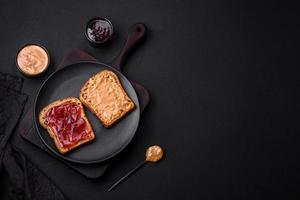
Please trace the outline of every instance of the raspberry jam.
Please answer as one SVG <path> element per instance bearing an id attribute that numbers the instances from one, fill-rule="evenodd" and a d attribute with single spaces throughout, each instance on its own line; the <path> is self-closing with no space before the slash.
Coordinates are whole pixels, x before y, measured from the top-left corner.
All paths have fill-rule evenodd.
<path id="1" fill-rule="evenodd" d="M 91 20 L 88 22 L 87 27 L 86 33 L 89 40 L 94 43 L 103 43 L 109 40 L 112 35 L 113 31 L 113 28 L 111 23 L 108 19 L 102 18 L 95 18 Z"/>
<path id="2" fill-rule="evenodd" d="M 82 107 L 75 103 L 70 101 L 68 101 L 56 106 L 51 108 L 46 114 L 46 119 L 45 123 L 49 126 L 57 137 L 60 144 L 64 147 L 72 146 L 82 140 L 86 139 L 90 137 L 90 131 L 86 130 L 87 123 L 86 123 L 85 119 L 81 117 Z"/>

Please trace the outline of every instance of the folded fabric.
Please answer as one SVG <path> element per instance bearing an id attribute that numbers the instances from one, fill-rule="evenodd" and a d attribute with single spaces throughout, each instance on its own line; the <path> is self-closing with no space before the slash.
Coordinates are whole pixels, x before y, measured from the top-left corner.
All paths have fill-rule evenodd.
<path id="1" fill-rule="evenodd" d="M 0 73 L 0 84 L 1 82 L 0 89 L 0 172 L 2 164 L 1 164 L 4 151 L 6 145 L 11 136 L 16 125 L 20 118 L 25 104 L 27 100 L 27 95 L 21 93 L 22 86 L 24 81 L 20 78 L 6 74 Z"/>
<path id="2" fill-rule="evenodd" d="M 64 200 L 65 198 L 61 191 L 19 150 L 11 144 L 10 139 L 21 116 L 25 104 L 27 100 L 27 95 L 21 93 L 23 82 L 22 78 L 17 77 L 6 74 L 0 72 L 0 173 L 7 173 L 9 179 L 8 182 L 8 195 L 10 199 L 17 200 L 37 200 L 41 199 L 46 200 Z"/>

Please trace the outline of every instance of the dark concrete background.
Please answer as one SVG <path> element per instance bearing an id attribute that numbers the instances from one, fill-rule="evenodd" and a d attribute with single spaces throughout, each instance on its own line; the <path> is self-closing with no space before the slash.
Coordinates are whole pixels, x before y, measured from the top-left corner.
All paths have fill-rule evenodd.
<path id="1" fill-rule="evenodd" d="M 127 30 L 130 25 L 140 21 L 146 23 L 149 28 L 148 38 L 142 46 L 133 53 L 126 64 L 125 71 L 129 78 L 144 84 L 151 92 L 152 102 L 142 117 L 137 135 L 128 149 L 114 162 L 106 175 L 98 180 L 89 180 L 25 141 L 21 140 L 19 146 L 30 159 L 57 184 L 70 199 L 238 199 L 299 199 L 299 193 L 299 106 L 299 42 L 299 9 L 294 5 L 260 2 L 199 1 L 143 1 L 122 1 L 100 0 L 74 1 L 32 1 L 2 0 L 0 8 L 0 64 L 0 71 L 21 76 L 14 64 L 14 57 L 19 47 L 26 43 L 35 42 L 40 43 L 47 47 L 51 55 L 51 68 L 44 77 L 35 79 L 25 78 L 24 92 L 31 96 L 26 108 L 27 110 L 43 80 L 53 71 L 65 52 L 71 49 L 78 48 L 88 52 L 103 62 L 110 62 L 124 42 Z M 116 33 L 110 46 L 102 48 L 95 48 L 90 46 L 84 36 L 84 27 L 88 19 L 97 16 L 109 17 L 115 27 Z M 157 165 L 148 165 L 111 193 L 106 192 L 107 188 L 119 178 L 143 159 L 145 148 L 152 144 L 160 144 L 166 151 L 165 159 Z M 5 179 L 1 178 L 1 196 L 5 198 Z"/>

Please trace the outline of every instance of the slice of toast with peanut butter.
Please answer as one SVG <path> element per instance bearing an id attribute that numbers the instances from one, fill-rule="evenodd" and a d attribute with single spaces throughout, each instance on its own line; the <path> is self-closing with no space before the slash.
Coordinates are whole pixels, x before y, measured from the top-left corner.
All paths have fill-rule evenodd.
<path id="1" fill-rule="evenodd" d="M 80 101 L 95 115 L 96 115 L 105 128 L 109 128 L 124 116 L 128 113 L 135 109 L 135 105 L 133 101 L 132 101 L 123 88 L 116 74 L 109 70 L 104 70 L 94 75 L 85 82 L 80 91 Z"/>

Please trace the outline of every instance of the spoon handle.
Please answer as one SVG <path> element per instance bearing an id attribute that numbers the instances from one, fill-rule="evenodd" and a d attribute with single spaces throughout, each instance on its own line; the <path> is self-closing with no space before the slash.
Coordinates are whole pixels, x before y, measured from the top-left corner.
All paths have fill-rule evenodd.
<path id="1" fill-rule="evenodd" d="M 139 169 L 147 163 L 146 159 L 145 161 L 144 161 L 137 166 L 133 169 L 130 171 L 124 176 L 111 186 L 108 190 L 109 191 L 113 190 L 115 187 L 116 187 L 122 182 L 137 171 Z"/>

